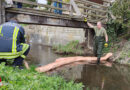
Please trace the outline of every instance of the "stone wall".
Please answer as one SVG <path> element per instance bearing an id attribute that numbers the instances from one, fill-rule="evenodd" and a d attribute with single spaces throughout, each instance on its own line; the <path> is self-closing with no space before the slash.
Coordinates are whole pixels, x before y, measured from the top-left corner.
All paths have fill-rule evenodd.
<path id="1" fill-rule="evenodd" d="M 80 42 L 84 42 L 85 40 L 85 31 L 82 29 L 78 28 L 74 28 L 60 27 L 49 26 L 37 25 L 28 25 L 24 26 L 24 27 L 28 41 L 31 42 L 40 44 L 52 46 L 53 45 L 60 45 L 58 44 L 64 45 L 71 41 L 76 40 L 78 40 Z"/>

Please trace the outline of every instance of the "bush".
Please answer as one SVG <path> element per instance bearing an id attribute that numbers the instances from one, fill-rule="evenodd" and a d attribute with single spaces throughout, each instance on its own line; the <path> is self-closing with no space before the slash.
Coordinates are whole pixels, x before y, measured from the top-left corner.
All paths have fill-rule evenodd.
<path id="1" fill-rule="evenodd" d="M 0 89 L 3 90 L 82 90 L 83 85 L 80 82 L 79 84 L 72 82 L 74 81 L 66 82 L 62 77 L 54 76 L 50 77 L 45 75 L 46 74 L 37 73 L 39 72 L 34 71 L 34 67 L 33 66 L 31 70 L 23 70 L 15 69 L 11 67 L 3 65 L 5 64 L 4 63 L 0 64 L 0 76 L 2 79 L 3 86 Z"/>
<path id="2" fill-rule="evenodd" d="M 122 36 L 124 33 L 124 35 L 126 34 L 130 35 L 130 15 L 129 4 L 130 4 L 129 0 L 116 0 L 113 4 L 112 2 L 112 6 L 109 8 L 109 12 L 112 12 L 107 16 L 109 16 L 109 20 L 107 24 L 108 30 L 107 28 L 108 34 L 111 36 L 109 37 L 116 38 L 119 36 Z M 110 16 L 112 16 L 113 14 L 114 18 Z"/>

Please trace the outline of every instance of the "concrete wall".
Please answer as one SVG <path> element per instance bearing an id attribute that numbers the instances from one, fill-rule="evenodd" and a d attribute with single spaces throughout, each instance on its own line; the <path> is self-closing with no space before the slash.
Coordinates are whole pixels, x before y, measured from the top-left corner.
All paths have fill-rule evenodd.
<path id="1" fill-rule="evenodd" d="M 61 44 L 64 45 L 71 41 L 75 40 L 79 40 L 80 42 L 84 42 L 85 40 L 85 31 L 82 29 L 78 28 L 74 28 L 60 27 L 49 26 L 33 25 L 28 25 L 24 26 L 27 38 L 29 41 L 30 42 L 37 43 L 45 45 L 49 45 L 49 46 Z"/>

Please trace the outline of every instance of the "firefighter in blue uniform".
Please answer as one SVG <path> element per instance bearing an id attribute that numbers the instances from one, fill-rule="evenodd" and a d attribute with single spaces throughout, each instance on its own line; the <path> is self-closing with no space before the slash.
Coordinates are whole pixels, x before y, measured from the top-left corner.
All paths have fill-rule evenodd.
<path id="1" fill-rule="evenodd" d="M 10 60 L 14 60 L 13 65 L 14 67 L 18 66 L 20 68 L 24 68 L 22 67 L 23 61 L 27 55 L 29 51 L 30 47 L 29 45 L 25 43 L 25 35 L 24 28 L 18 24 L 17 23 L 17 19 L 13 17 L 10 21 L 5 23 L 1 25 L 0 26 L 0 62 L 3 61 Z"/>

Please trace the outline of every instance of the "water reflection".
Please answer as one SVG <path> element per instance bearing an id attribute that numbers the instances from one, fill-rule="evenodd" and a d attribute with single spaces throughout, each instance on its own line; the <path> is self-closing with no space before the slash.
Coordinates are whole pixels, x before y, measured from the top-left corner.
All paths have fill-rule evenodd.
<path id="1" fill-rule="evenodd" d="M 130 67 L 128 67 L 121 65 L 112 65 L 114 66 L 110 68 L 110 67 L 101 66 L 97 65 L 80 65 L 76 66 L 63 68 L 52 73 L 55 74 L 60 75 L 64 77 L 65 79 L 70 80 L 74 80 L 76 82 L 82 82 L 84 85 L 85 86 L 84 89 L 85 90 L 88 88 L 90 88 L 87 90 L 130 90 Z"/>
<path id="2" fill-rule="evenodd" d="M 51 73 L 52 75 L 55 74 L 62 76 L 67 80 L 74 80 L 76 82 L 82 82 L 84 85 L 85 86 L 84 89 L 85 90 L 88 88 L 90 88 L 87 90 L 130 90 L 130 67 L 125 66 L 116 64 L 111 67 L 111 68 L 103 66 L 95 65 L 78 65 L 71 67 L 72 66 L 63 67 L 58 70 L 54 71 Z M 54 54 L 50 47 L 34 44 L 31 45 L 31 50 L 29 55 L 28 58 L 28 60 L 32 61 L 29 63 L 35 63 L 37 65 L 45 65 L 55 61 L 55 59 L 61 57 L 55 54 Z"/>
<path id="3" fill-rule="evenodd" d="M 50 47 L 37 44 L 33 44 L 35 43 L 31 44 L 31 49 L 27 58 L 28 62 L 29 60 L 31 64 L 34 64 L 45 65 L 55 61 L 55 59 L 59 57 L 58 55 L 54 54 Z"/>

